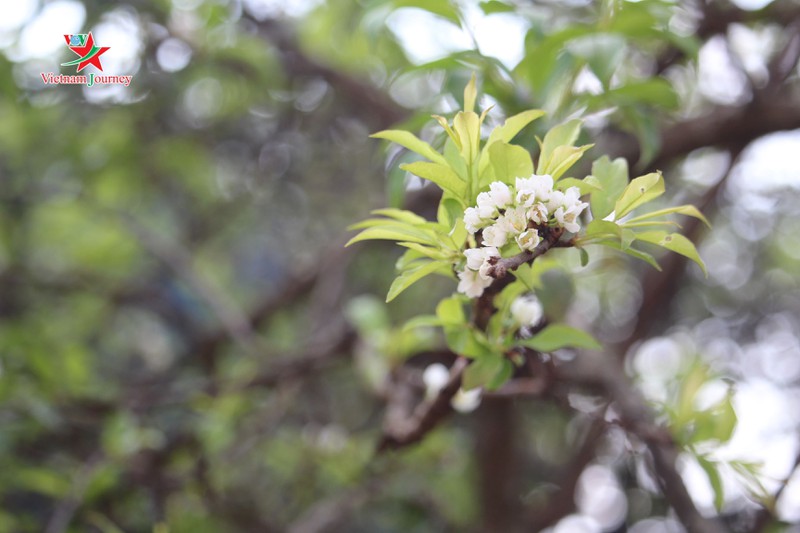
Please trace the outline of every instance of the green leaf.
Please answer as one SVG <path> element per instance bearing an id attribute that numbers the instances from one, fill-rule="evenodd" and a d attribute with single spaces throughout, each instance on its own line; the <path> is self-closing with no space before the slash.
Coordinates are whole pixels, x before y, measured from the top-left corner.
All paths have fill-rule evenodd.
<path id="1" fill-rule="evenodd" d="M 642 81 L 631 82 L 606 92 L 605 97 L 613 101 L 618 105 L 623 106 L 632 106 L 638 104 L 646 104 L 655 105 L 670 110 L 676 109 L 680 104 L 678 96 L 670 82 L 662 78 L 653 78 Z"/>
<path id="2" fill-rule="evenodd" d="M 451 197 L 443 197 L 437 209 L 437 221 L 444 226 L 448 228 L 453 228 L 457 220 L 463 216 L 464 212 L 464 208 L 459 200 Z"/>
<path id="3" fill-rule="evenodd" d="M 492 351 L 484 334 L 464 323 L 456 325 L 445 325 L 444 328 L 445 341 L 449 349 L 455 353 L 470 358 L 479 358 L 492 355 Z"/>
<path id="4" fill-rule="evenodd" d="M 651 231 L 647 232 L 641 232 L 636 234 L 637 239 L 654 244 L 684 256 L 697 263 L 707 278 L 708 275 L 707 270 L 703 261 L 700 257 L 693 243 L 683 235 L 678 233 L 668 233 L 664 231 Z"/>
<path id="5" fill-rule="evenodd" d="M 663 177 L 660 172 L 655 172 L 634 179 L 627 186 L 620 197 L 615 204 L 615 216 L 617 221 L 636 208 L 660 196 L 665 190 Z"/>
<path id="6" fill-rule="evenodd" d="M 411 211 L 393 208 L 384 208 L 371 211 L 372 214 L 385 216 L 408 224 L 415 225 L 423 224 L 427 222 L 427 220 Z"/>
<path id="7" fill-rule="evenodd" d="M 529 124 L 544 115 L 544 111 L 537 109 L 531 109 L 512 116 L 505 120 L 503 124 L 494 128 L 488 138 L 479 160 L 479 173 L 483 173 L 484 170 L 489 163 L 489 153 L 488 151 L 495 142 L 500 141 L 508 143 L 524 128 Z"/>
<path id="8" fill-rule="evenodd" d="M 533 175 L 533 164 L 529 152 L 520 146 L 508 144 L 502 141 L 497 141 L 488 148 L 489 157 L 494 171 L 494 180 L 498 180 L 508 184 L 513 185 L 516 177 L 525 178 Z"/>
<path id="9" fill-rule="evenodd" d="M 465 87 L 464 92 L 464 112 L 473 112 L 475 108 L 475 103 L 477 98 L 476 77 L 474 73 L 473 73 L 469 81 Z"/>
<path id="10" fill-rule="evenodd" d="M 384 226 L 367 228 L 363 231 L 348 241 L 345 246 L 349 246 L 357 242 L 368 240 L 388 240 L 414 242 L 422 244 L 436 245 L 436 240 L 432 233 L 428 231 L 417 229 L 411 226 L 406 226 L 396 225 L 394 226 Z"/>
<path id="11" fill-rule="evenodd" d="M 442 155 L 432 148 L 430 144 L 420 139 L 410 132 L 402 130 L 385 130 L 371 135 L 372 138 L 378 138 L 388 140 L 400 145 L 436 163 L 446 165 L 446 160 Z"/>
<path id="12" fill-rule="evenodd" d="M 556 147 L 553 153 L 550 166 L 544 169 L 546 174 L 550 174 L 556 181 L 582 157 L 583 153 L 593 147 L 593 143 L 579 147 L 569 146 L 564 146 Z"/>
<path id="13" fill-rule="evenodd" d="M 451 193 L 458 198 L 463 198 L 466 191 L 466 185 L 450 167 L 446 165 L 435 163 L 420 161 L 401 165 L 400 168 L 420 177 L 428 180 L 436 184 L 442 189 Z"/>
<path id="14" fill-rule="evenodd" d="M 431 261 L 417 267 L 406 271 L 402 273 L 395 279 L 390 287 L 386 300 L 387 303 L 391 301 L 411 285 L 423 278 L 438 271 L 444 267 L 449 268 L 449 263 L 442 261 Z"/>
<path id="15" fill-rule="evenodd" d="M 618 34 L 602 33 L 596 33 L 571 40 L 567 45 L 567 50 L 575 56 L 585 60 L 592 71 L 607 89 L 609 85 L 611 78 L 621 64 L 626 52 L 626 40 Z"/>
<path id="16" fill-rule="evenodd" d="M 576 187 L 580 190 L 581 196 L 594 193 L 601 190 L 599 183 L 593 176 L 589 175 L 583 181 L 575 178 L 561 178 L 555 186 L 557 190 L 565 191 L 567 188 Z"/>
<path id="17" fill-rule="evenodd" d="M 704 471 L 708 479 L 714 493 L 714 504 L 717 511 L 721 511 L 724 501 L 724 491 L 722 482 L 719 473 L 717 464 L 701 456 L 697 456 L 698 463 Z"/>
<path id="18" fill-rule="evenodd" d="M 588 252 L 583 248 L 577 248 L 578 252 L 579 250 L 581 266 L 585 267 L 589 264 L 590 258 Z"/>
<path id="19" fill-rule="evenodd" d="M 561 161 L 554 159 L 554 154 L 557 148 L 564 146 L 572 146 L 577 139 L 581 128 L 582 120 L 575 119 L 554 127 L 548 131 L 542 143 L 542 147 L 537 170 L 537 175 L 548 174 L 550 169 L 554 169 L 560 165 Z"/>
<path id="20" fill-rule="evenodd" d="M 413 329 L 425 327 L 442 327 L 442 321 L 437 316 L 431 315 L 420 315 L 409 320 L 402 326 L 401 331 L 407 331 Z"/>
<path id="21" fill-rule="evenodd" d="M 574 281 L 571 275 L 562 268 L 553 268 L 544 272 L 540 275 L 539 282 L 536 289 L 536 295 L 539 299 L 542 305 L 545 315 L 549 322 L 557 322 L 563 319 L 567 312 L 571 304 L 575 294 L 575 288 Z"/>
<path id="22" fill-rule="evenodd" d="M 675 213 L 696 218 L 702 221 L 707 227 L 711 227 L 710 223 L 702 213 L 695 207 L 691 205 L 683 205 L 675 207 L 667 208 L 647 213 L 630 219 L 622 226 L 627 226 L 631 224 Z"/>
<path id="23" fill-rule="evenodd" d="M 514 365 L 510 360 L 504 357 L 503 360 L 503 366 L 493 379 L 485 385 L 486 389 L 491 391 L 499 389 L 503 385 L 511 378 L 514 372 Z"/>
<path id="24" fill-rule="evenodd" d="M 453 124 L 453 127 L 459 140 L 460 150 L 461 155 L 466 162 L 468 166 L 474 163 L 478 155 L 478 151 L 480 140 L 480 117 L 474 112 L 470 111 L 464 112 L 463 111 L 456 114 Z"/>
<path id="25" fill-rule="evenodd" d="M 459 325 L 466 323 L 466 316 L 463 309 L 462 298 L 455 296 L 456 297 L 446 298 L 440 301 L 436 309 L 436 316 L 440 319 L 443 324 L 450 325 L 458 324 Z"/>
<path id="26" fill-rule="evenodd" d="M 598 350 L 602 349 L 602 345 L 587 332 L 562 324 L 553 324 L 546 327 L 540 332 L 529 339 L 521 341 L 521 344 L 543 353 L 548 353 L 559 349 L 568 347 L 581 348 L 592 350 Z"/>
<path id="27" fill-rule="evenodd" d="M 599 237 L 602 238 L 609 236 L 618 238 L 621 242 L 622 235 L 620 226 L 614 222 L 597 219 L 593 219 L 586 227 L 585 233 L 583 238 L 581 238 L 581 242 L 590 242 Z"/>
<path id="28" fill-rule="evenodd" d="M 487 387 L 490 383 L 494 382 L 499 375 L 503 375 L 507 372 L 505 363 L 507 362 L 504 358 L 495 354 L 479 357 L 466 368 L 463 375 L 462 387 L 465 391 L 479 387 Z"/>
<path id="29" fill-rule="evenodd" d="M 447 163 L 460 179 L 466 183 L 469 177 L 466 161 L 461 157 L 459 144 L 454 139 L 448 138 L 445 143 L 443 152 Z"/>
<path id="30" fill-rule="evenodd" d="M 393 0 L 393 4 L 396 8 L 411 7 L 420 9 L 441 17 L 460 27 L 460 21 L 461 19 L 459 11 L 449 0 Z"/>
<path id="31" fill-rule="evenodd" d="M 429 258 L 437 260 L 441 260 L 445 259 L 446 255 L 438 248 L 425 246 L 418 243 L 410 242 L 397 242 L 398 245 L 418 252 L 422 255 Z"/>
<path id="32" fill-rule="evenodd" d="M 504 13 L 513 12 L 516 10 L 515 6 L 502 2 L 498 0 L 492 0 L 488 1 L 484 1 L 479 4 L 484 14 L 488 15 L 496 13 Z"/>
<path id="33" fill-rule="evenodd" d="M 655 118 L 656 114 L 640 108 L 640 106 L 622 106 L 620 110 L 626 121 L 636 134 L 640 145 L 640 155 L 637 163 L 641 168 L 648 164 L 655 158 L 659 151 L 661 144 L 661 134 L 659 121 Z"/>
<path id="34" fill-rule="evenodd" d="M 652 255 L 648 253 L 632 247 L 623 248 L 621 240 L 602 240 L 594 243 L 602 245 L 624 253 L 631 256 L 646 262 L 659 271 L 663 270 Z"/>
<path id="35" fill-rule="evenodd" d="M 597 181 L 603 190 L 592 192 L 590 203 L 592 215 L 595 219 L 603 219 L 613 211 L 617 200 L 623 192 L 628 182 L 628 170 L 627 161 L 623 158 L 618 158 L 612 161 L 606 156 L 604 156 L 594 162 L 592 166 L 592 175 Z"/>

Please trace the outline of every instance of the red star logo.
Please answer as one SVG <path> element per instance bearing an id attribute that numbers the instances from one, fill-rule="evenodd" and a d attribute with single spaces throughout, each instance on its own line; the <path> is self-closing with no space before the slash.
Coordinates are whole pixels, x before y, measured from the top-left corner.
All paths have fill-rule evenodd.
<path id="1" fill-rule="evenodd" d="M 89 65 L 95 66 L 98 70 L 103 71 L 100 59 L 101 55 L 110 49 L 110 47 L 100 47 L 95 45 L 92 33 L 90 32 L 87 37 L 86 42 L 83 46 L 70 46 L 70 35 L 64 35 L 66 42 L 70 49 L 79 56 L 79 59 L 63 64 L 64 66 L 78 64 L 77 72 L 79 72 Z"/>

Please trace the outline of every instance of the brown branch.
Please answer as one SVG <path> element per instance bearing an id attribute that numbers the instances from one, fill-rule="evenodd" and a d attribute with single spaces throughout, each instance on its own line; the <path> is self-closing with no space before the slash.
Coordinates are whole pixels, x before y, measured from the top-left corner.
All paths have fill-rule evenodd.
<path id="1" fill-rule="evenodd" d="M 463 373 L 469 362 L 466 358 L 459 357 L 451 367 L 448 382 L 431 401 L 424 402 L 417 407 L 411 417 L 406 417 L 401 414 L 394 416 L 387 415 L 384 427 L 383 435 L 377 447 L 377 453 L 381 453 L 387 450 L 400 448 L 418 442 L 446 416 L 453 411 L 450 402 L 460 388 Z"/>
<path id="2" fill-rule="evenodd" d="M 772 498 L 771 505 L 762 507 L 756 515 L 753 526 L 751 530 L 754 533 L 761 533 L 767 530 L 768 526 L 776 519 L 775 510 L 779 501 L 795 473 L 800 469 L 800 452 L 795 457 L 794 463 L 787 476 L 781 483 Z"/>
<path id="3" fill-rule="evenodd" d="M 699 513 L 690 495 L 676 466 L 680 451 L 666 428 L 657 424 L 653 413 L 648 406 L 646 400 L 625 375 L 620 363 L 614 357 L 588 353 L 583 353 L 571 361 L 556 366 L 556 372 L 559 378 L 574 384 L 586 384 L 600 387 L 608 398 L 612 400 L 620 416 L 623 427 L 638 437 L 646 445 L 652 456 L 656 475 L 664 495 L 682 523 L 690 533 L 724 533 L 725 529 L 717 520 L 705 518 Z"/>

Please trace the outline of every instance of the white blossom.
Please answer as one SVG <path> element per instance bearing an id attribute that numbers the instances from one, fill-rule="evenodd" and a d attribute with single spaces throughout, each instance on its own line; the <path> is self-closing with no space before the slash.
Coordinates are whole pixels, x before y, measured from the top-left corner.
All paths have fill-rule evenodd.
<path id="1" fill-rule="evenodd" d="M 535 175 L 525 178 L 516 178 L 514 187 L 499 181 L 491 183 L 488 191 L 478 193 L 475 206 L 467 207 L 464 213 L 464 225 L 472 235 L 482 230 L 481 247 L 468 249 L 464 253 L 466 264 L 464 271 L 459 273 L 458 291 L 472 297 L 478 297 L 494 280 L 490 274 L 500 255 L 499 250 L 512 239 L 522 251 L 533 251 L 540 243 L 542 238 L 538 230 L 545 226 L 555 224 L 575 234 L 581 229 L 577 218 L 588 205 L 580 200 L 580 189 L 572 186 L 565 191 L 553 190 L 554 180 L 550 175 Z"/>
<path id="2" fill-rule="evenodd" d="M 501 226 L 506 232 L 515 235 L 521 233 L 527 229 L 528 223 L 528 219 L 526 211 L 524 207 L 518 207 L 506 210 L 505 214 L 498 218 L 497 224 Z"/>
<path id="3" fill-rule="evenodd" d="M 561 196 L 561 205 L 558 206 L 553 214 L 559 225 L 565 228 L 568 232 L 576 233 L 580 230 L 580 226 L 577 222 L 577 218 L 589 204 L 580 201 L 580 190 L 576 187 L 570 187 Z"/>
<path id="4" fill-rule="evenodd" d="M 545 204 L 540 202 L 536 202 L 529 208 L 526 214 L 528 218 L 537 224 L 546 224 L 548 217 L 548 210 Z"/>
<path id="5" fill-rule="evenodd" d="M 546 204 L 549 213 L 553 213 L 559 207 L 563 206 L 565 203 L 565 195 L 562 191 L 554 190 L 551 194 Z"/>
<path id="6" fill-rule="evenodd" d="M 513 203 L 513 199 L 511 191 L 508 185 L 502 182 L 497 181 L 490 184 L 490 192 L 491 200 L 498 209 L 503 209 L 512 204 Z"/>
<path id="7" fill-rule="evenodd" d="M 500 257 L 500 254 L 497 248 L 492 246 L 489 246 L 481 248 L 473 248 L 465 250 L 464 254 L 467 259 L 466 267 L 477 271 L 487 262 L 490 257 Z"/>
<path id="8" fill-rule="evenodd" d="M 515 187 L 517 191 L 516 200 L 519 205 L 526 207 L 531 207 L 534 202 L 547 202 L 552 191 L 553 185 L 553 178 L 549 175 L 538 175 L 534 174 L 528 178 L 516 178 Z"/>
<path id="9" fill-rule="evenodd" d="M 533 229 L 529 229 L 520 234 L 516 236 L 515 240 L 520 249 L 524 251 L 530 251 L 534 250 L 541 240 L 537 230 Z"/>
<path id="10" fill-rule="evenodd" d="M 465 413 L 473 411 L 480 405 L 482 389 L 478 388 L 467 390 L 460 388 L 451 400 L 451 405 L 457 412 Z"/>
<path id="11" fill-rule="evenodd" d="M 512 303 L 510 310 L 513 319 L 524 328 L 536 326 L 543 317 L 543 309 L 540 302 L 533 293 L 516 298 Z"/>
<path id="12" fill-rule="evenodd" d="M 508 238 L 507 231 L 497 223 L 496 223 L 483 230 L 483 238 L 482 245 L 489 246 L 500 248 L 506 244 Z"/>
<path id="13" fill-rule="evenodd" d="M 468 268 L 458 274 L 460 280 L 457 289 L 460 292 L 472 298 L 480 297 L 486 287 L 490 285 L 493 278 L 483 279 L 478 272 L 477 272 Z"/>
<path id="14" fill-rule="evenodd" d="M 480 229 L 491 223 L 491 219 L 485 219 L 481 217 L 478 209 L 474 207 L 470 207 L 465 210 L 464 217 L 464 222 L 467 230 L 472 234 L 476 233 Z"/>
<path id="15" fill-rule="evenodd" d="M 480 217 L 485 219 L 489 219 L 497 217 L 499 213 L 497 207 L 492 198 L 491 194 L 488 192 L 483 192 L 477 195 L 477 206 Z"/>

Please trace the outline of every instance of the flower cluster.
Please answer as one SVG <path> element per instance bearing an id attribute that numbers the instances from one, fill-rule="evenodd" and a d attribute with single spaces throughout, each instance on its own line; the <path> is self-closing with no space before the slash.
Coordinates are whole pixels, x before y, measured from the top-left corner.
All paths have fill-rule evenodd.
<path id="1" fill-rule="evenodd" d="M 491 183 L 489 191 L 480 193 L 477 198 L 477 206 L 466 208 L 464 215 L 465 226 L 472 235 L 481 232 L 481 247 L 465 250 L 466 267 L 459 275 L 458 291 L 472 297 L 479 297 L 494 279 L 489 275 L 489 269 L 501 256 L 499 249 L 514 242 L 520 251 L 532 251 L 538 246 L 542 238 L 540 230 L 545 227 L 557 227 L 573 233 L 579 232 L 578 217 L 589 204 L 580 201 L 580 190 L 573 186 L 564 191 L 554 190 L 551 175 L 533 175 L 528 178 L 517 178 L 513 187 L 499 181 Z"/>

